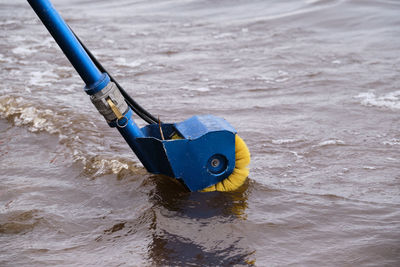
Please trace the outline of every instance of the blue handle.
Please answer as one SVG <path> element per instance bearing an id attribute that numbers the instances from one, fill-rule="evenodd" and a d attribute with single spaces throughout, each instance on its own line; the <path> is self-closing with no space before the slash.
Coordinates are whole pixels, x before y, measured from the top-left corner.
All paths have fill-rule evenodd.
<path id="1" fill-rule="evenodd" d="M 236 130 L 224 120 L 210 115 L 206 116 L 195 116 L 183 122 L 172 124 L 152 124 L 140 129 L 134 122 L 131 108 L 119 111 L 124 113 L 122 119 L 108 119 L 108 113 L 104 111 L 102 102 L 105 98 L 113 95 L 113 83 L 107 86 L 110 82 L 109 76 L 98 69 L 68 26 L 48 0 L 27 0 L 83 80 L 86 85 L 85 91 L 91 96 L 92 101 L 98 109 L 105 117 L 111 127 L 116 127 L 148 171 L 157 174 L 162 174 L 176 178 L 184 183 L 190 191 L 200 190 L 217 183 L 230 176 L 235 166 L 235 138 Z M 214 167 L 213 162 L 219 163 Z M 163 139 L 164 134 L 168 139 Z M 114 94 L 115 99 L 119 98 Z"/>
<path id="2" fill-rule="evenodd" d="M 66 23 L 48 0 L 27 0 L 33 9 L 60 47 L 68 59 L 86 84 L 85 91 L 89 94 L 93 94 L 104 88 L 110 80 L 108 75 L 101 73 L 90 58 Z"/>

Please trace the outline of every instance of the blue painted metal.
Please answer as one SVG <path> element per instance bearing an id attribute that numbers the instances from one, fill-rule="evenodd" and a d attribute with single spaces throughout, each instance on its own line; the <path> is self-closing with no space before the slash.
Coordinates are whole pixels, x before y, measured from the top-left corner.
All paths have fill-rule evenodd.
<path id="1" fill-rule="evenodd" d="M 80 44 L 66 23 L 48 0 L 27 0 L 35 12 L 41 20 L 69 60 L 83 80 L 85 82 L 88 94 L 93 94 L 102 89 L 107 85 L 110 80 L 107 74 L 102 74 L 95 65 Z"/>
<path id="2" fill-rule="evenodd" d="M 105 73 L 103 73 L 98 81 L 93 84 L 86 84 L 84 90 L 88 95 L 92 95 L 100 91 L 106 87 L 110 81 L 110 77 Z"/>
<path id="3" fill-rule="evenodd" d="M 110 124 L 111 128 L 116 126 L 127 142 L 148 171 L 157 174 L 162 174 L 179 179 L 192 191 L 197 191 L 217 183 L 226 178 L 232 173 L 235 166 L 235 137 L 236 131 L 228 122 L 221 118 L 210 115 L 194 116 L 182 122 L 174 124 L 162 124 L 161 127 L 166 140 L 162 140 L 160 132 L 159 125 L 148 125 L 140 129 L 143 136 L 136 134 L 132 135 L 127 126 L 123 127 L 119 126 L 114 122 Z M 131 110 L 125 116 L 130 122 L 127 124 L 133 123 Z M 178 133 L 183 139 L 172 139 L 170 138 L 174 133 Z M 125 122 L 121 125 L 124 126 Z"/>
<path id="4" fill-rule="evenodd" d="M 192 191 L 201 190 L 226 178 L 232 173 L 235 166 L 235 137 L 236 131 L 226 120 L 210 115 L 196 116 L 175 124 L 162 124 L 161 127 L 165 141 L 161 136 L 159 125 L 154 124 L 148 125 L 140 129 L 134 121 L 132 110 L 129 108 L 122 119 L 112 121 L 109 125 L 117 128 L 120 133 L 149 172 L 157 174 L 162 174 L 179 179 Z M 27 0 L 30 4 L 86 84 L 85 91 L 91 95 L 103 89 L 110 81 L 108 75 L 101 73 L 96 67 L 66 24 L 48 0 Z M 180 135 L 180 139 L 171 138 L 176 135 Z"/>

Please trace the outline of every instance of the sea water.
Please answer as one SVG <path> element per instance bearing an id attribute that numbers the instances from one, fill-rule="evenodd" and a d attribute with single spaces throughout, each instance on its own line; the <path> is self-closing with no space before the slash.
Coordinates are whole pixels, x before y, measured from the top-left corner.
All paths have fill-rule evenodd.
<path id="1" fill-rule="evenodd" d="M 393 0 L 308 0 L 300 1 L 229 0 L 80 1 L 54 0 L 53 4 L 86 45 L 135 100 L 164 122 L 177 122 L 197 114 L 212 114 L 223 117 L 233 125 L 249 147 L 252 157 L 248 182 L 237 193 L 191 193 L 170 178 L 148 174 L 116 130 L 109 128 L 83 91 L 83 83 L 26 1 L 1 0 L 0 8 L 0 266 L 378 266 L 400 266 L 400 2 Z"/>

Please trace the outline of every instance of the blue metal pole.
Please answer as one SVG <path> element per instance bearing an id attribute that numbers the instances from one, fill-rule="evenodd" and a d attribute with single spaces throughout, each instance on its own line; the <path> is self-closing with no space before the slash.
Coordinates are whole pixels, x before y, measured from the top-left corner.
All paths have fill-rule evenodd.
<path id="1" fill-rule="evenodd" d="M 109 83 L 110 79 L 107 74 L 101 73 L 80 44 L 70 29 L 59 14 L 48 0 L 27 0 L 33 9 L 60 47 L 68 59 L 86 84 L 85 91 L 91 95 L 101 90 Z"/>
<path id="2" fill-rule="evenodd" d="M 115 88 L 111 90 L 113 87 L 110 81 L 110 77 L 105 73 L 101 73 L 90 57 L 77 39 L 72 31 L 59 14 L 54 8 L 49 0 L 27 0 L 35 12 L 53 37 L 63 52 L 86 84 L 85 91 L 90 95 L 92 95 L 91 100 L 96 99 L 96 95 L 101 94 L 100 98 L 98 102 L 110 97 L 115 99 L 120 92 L 114 94 Z M 127 140 L 136 153 L 138 148 L 136 143 L 132 144 L 135 138 L 144 136 L 140 129 L 133 121 L 131 108 L 127 107 L 122 96 L 119 100 L 126 109 L 119 111 L 125 113 L 124 118 L 126 118 L 127 122 L 123 130 L 119 129 L 124 138 Z M 110 121 L 110 118 L 106 118 L 111 127 L 118 127 L 118 120 Z M 101 107 L 100 113 L 104 112 L 104 104 L 94 103 L 97 108 Z"/>

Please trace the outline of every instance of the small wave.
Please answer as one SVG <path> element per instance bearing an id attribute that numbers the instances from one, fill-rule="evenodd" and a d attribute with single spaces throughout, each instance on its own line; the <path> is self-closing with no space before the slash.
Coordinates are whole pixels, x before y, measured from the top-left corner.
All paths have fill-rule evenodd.
<path id="1" fill-rule="evenodd" d="M 334 140 L 329 140 L 323 141 L 319 143 L 318 144 L 317 146 L 321 147 L 333 145 L 345 145 L 345 142 L 341 140 L 337 139 L 332 139 Z"/>
<path id="2" fill-rule="evenodd" d="M 222 33 L 216 34 L 212 37 L 215 39 L 235 39 L 237 38 L 236 34 L 227 32 L 226 33 Z"/>
<path id="3" fill-rule="evenodd" d="M 0 233 L 5 234 L 17 234 L 25 232 L 30 231 L 36 226 L 44 219 L 40 217 L 37 210 L 30 210 L 28 211 L 14 211 L 1 214 L 0 219 Z"/>
<path id="4" fill-rule="evenodd" d="M 272 142 L 272 144 L 282 145 L 283 144 L 290 144 L 295 143 L 300 141 L 302 140 L 294 139 L 278 139 L 270 141 Z"/>
<path id="5" fill-rule="evenodd" d="M 30 73 L 30 78 L 29 82 L 31 85 L 46 86 L 52 86 L 54 83 L 60 77 L 52 71 L 35 71 Z"/>
<path id="6" fill-rule="evenodd" d="M 253 80 L 257 81 L 261 81 L 265 83 L 271 84 L 272 83 L 280 83 L 288 81 L 290 78 L 290 74 L 286 71 L 282 70 L 278 70 L 277 72 L 270 73 L 268 76 L 264 75 L 255 75 L 253 78 Z"/>
<path id="7" fill-rule="evenodd" d="M 83 164 L 84 172 L 92 178 L 109 174 L 115 174 L 119 176 L 127 173 L 137 173 L 139 169 L 136 162 L 130 159 L 128 160 L 120 156 L 114 156 L 111 150 L 110 155 L 105 151 L 102 142 L 104 137 L 97 131 L 93 129 L 93 125 L 89 125 L 87 129 L 82 129 L 82 124 L 73 123 L 80 120 L 81 114 L 74 114 L 73 111 L 68 111 L 68 116 L 46 108 L 35 107 L 30 103 L 25 102 L 23 98 L 19 97 L 5 96 L 7 97 L 0 97 L 0 117 L 7 120 L 17 126 L 25 126 L 31 132 L 46 132 L 50 134 L 58 135 L 59 140 L 59 144 L 66 148 L 63 153 L 70 156 L 74 162 L 79 162 Z M 87 138 L 88 134 L 97 138 Z"/>
<path id="8" fill-rule="evenodd" d="M 103 156 L 95 156 L 91 157 L 83 156 L 78 151 L 75 156 L 76 161 L 80 160 L 84 166 L 84 170 L 85 174 L 93 178 L 98 177 L 104 175 L 112 174 L 116 174 L 120 177 L 127 173 L 137 173 L 141 171 L 133 162 L 120 158 L 106 158 Z"/>
<path id="9" fill-rule="evenodd" d="M 18 58 L 22 58 L 31 57 L 39 52 L 44 51 L 48 52 L 49 48 L 55 48 L 55 44 L 53 38 L 49 37 L 44 38 L 29 36 L 9 36 L 8 41 L 14 44 L 14 48 L 10 51 Z"/>
<path id="10" fill-rule="evenodd" d="M 305 3 L 309 4 L 313 4 L 321 2 L 321 0 L 305 0 Z"/>
<path id="11" fill-rule="evenodd" d="M 26 47 L 20 46 L 21 47 L 17 47 L 13 49 L 12 48 L 12 52 L 17 55 L 20 55 L 25 56 L 33 54 L 33 53 L 37 52 L 37 50 L 30 47 Z"/>
<path id="12" fill-rule="evenodd" d="M 363 169 L 370 170 L 375 170 L 378 168 L 373 166 L 368 166 L 366 165 L 362 167 Z"/>
<path id="13" fill-rule="evenodd" d="M 27 126 L 31 132 L 45 131 L 52 134 L 59 133 L 54 124 L 47 119 L 54 113 L 50 110 L 46 109 L 38 109 L 32 106 L 28 106 L 24 104 L 22 98 L 4 97 L 0 99 L 0 117 L 6 119 L 12 120 L 16 126 Z"/>
<path id="14" fill-rule="evenodd" d="M 2 26 L 16 24 L 20 24 L 20 21 L 16 20 L 9 19 L 11 20 L 0 21 L 0 25 Z"/>
<path id="15" fill-rule="evenodd" d="M 180 87 L 181 90 L 190 91 L 204 92 L 208 92 L 212 90 L 211 89 L 207 87 L 193 87 L 184 86 Z"/>
<path id="16" fill-rule="evenodd" d="M 383 144 L 386 145 L 392 145 L 390 146 L 395 145 L 400 145 L 400 139 L 394 138 L 388 141 L 384 141 Z"/>
<path id="17" fill-rule="evenodd" d="M 392 92 L 382 95 L 377 95 L 373 92 L 372 91 L 358 94 L 358 95 L 354 97 L 361 100 L 361 105 L 368 106 L 376 107 L 387 108 L 394 110 L 400 109 L 400 90 Z"/>
<path id="18" fill-rule="evenodd" d="M 9 63 L 13 63 L 14 61 L 13 59 L 6 57 L 2 54 L 0 54 L 0 62 Z"/>
<path id="19" fill-rule="evenodd" d="M 114 60 L 116 65 L 119 66 L 124 67 L 135 68 L 141 66 L 141 65 L 146 62 L 143 60 L 135 60 L 131 62 L 126 62 L 128 61 L 124 58 L 115 58 Z"/>

